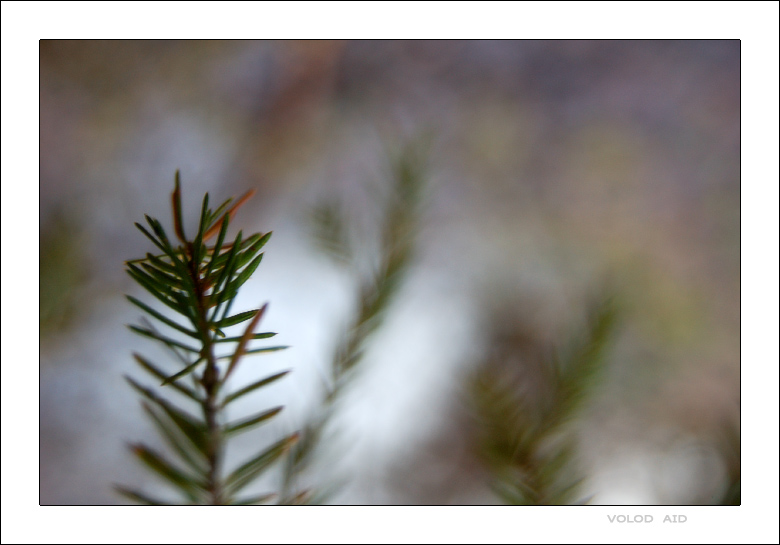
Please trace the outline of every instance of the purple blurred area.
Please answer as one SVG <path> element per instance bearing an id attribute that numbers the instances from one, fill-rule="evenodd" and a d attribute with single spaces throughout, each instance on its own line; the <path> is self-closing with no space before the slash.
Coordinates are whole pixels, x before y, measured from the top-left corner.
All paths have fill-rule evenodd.
<path id="1" fill-rule="evenodd" d="M 258 193 L 235 218 L 245 233 L 274 231 L 263 262 L 233 308 L 242 311 L 271 302 L 263 327 L 292 349 L 258 358 L 260 373 L 293 368 L 291 375 L 239 409 L 249 412 L 281 403 L 287 407 L 274 425 L 238 442 L 230 455 L 233 461 L 297 427 L 315 406 L 318 382 L 354 300 L 349 277 L 322 256 L 311 242 L 306 213 L 323 198 L 341 198 L 355 219 L 372 224 L 371 185 L 384 184 L 385 147 L 425 133 L 433 135 L 428 184 L 415 264 L 339 410 L 337 423 L 311 482 L 345 481 L 334 504 L 496 504 L 473 446 L 462 380 L 496 342 L 497 325 L 534 346 L 555 344 L 583 319 L 584 302 L 606 278 L 619 293 L 625 311 L 609 353 L 609 372 L 578 428 L 587 490 L 601 504 L 717 504 L 740 459 L 728 431 L 739 427 L 740 366 L 740 41 L 40 41 L 40 271 L 41 277 L 40 504 L 121 504 L 110 485 L 121 482 L 154 492 L 159 485 L 126 453 L 125 441 L 159 442 L 122 374 L 138 375 L 130 353 L 168 357 L 124 328 L 140 316 L 122 295 L 142 293 L 123 270 L 123 262 L 148 252 L 147 242 L 133 226 L 146 213 L 170 226 L 169 200 L 175 169 L 181 169 L 186 225 L 193 229 L 205 191 L 215 203 L 253 188 Z M 237 380 L 258 378 L 249 364 Z"/>

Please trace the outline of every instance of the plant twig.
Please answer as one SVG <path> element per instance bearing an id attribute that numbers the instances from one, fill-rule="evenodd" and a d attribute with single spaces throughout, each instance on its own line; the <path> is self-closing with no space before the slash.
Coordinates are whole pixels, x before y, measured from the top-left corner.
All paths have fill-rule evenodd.
<path id="1" fill-rule="evenodd" d="M 380 326 L 411 264 L 417 231 L 427 149 L 422 142 L 411 142 L 392 161 L 392 189 L 384 202 L 379 247 L 380 260 L 376 268 L 359 278 L 357 283 L 358 309 L 346 331 L 340 336 L 340 340 L 333 353 L 330 366 L 330 381 L 325 385 L 322 399 L 316 413 L 310 417 L 301 432 L 301 439 L 286 458 L 283 487 L 279 502 L 283 504 L 316 503 L 326 500 L 324 493 L 314 494 L 308 490 L 297 490 L 299 478 L 309 465 L 322 440 L 326 428 L 333 416 L 336 402 L 341 396 L 363 358 L 372 335 Z M 356 259 L 349 239 L 349 232 L 339 205 L 325 204 L 315 209 L 312 215 L 315 227 L 315 237 L 321 248 L 339 264 L 354 265 Z"/>
<path id="2" fill-rule="evenodd" d="M 271 235 L 253 235 L 242 240 L 241 231 L 233 243 L 224 244 L 229 223 L 236 211 L 254 192 L 248 192 L 228 210 L 229 200 L 213 211 L 208 207 L 209 195 L 204 197 L 197 234 L 191 240 L 186 237 L 183 226 L 180 177 L 177 170 L 171 201 L 174 229 L 179 244 L 172 244 L 158 220 L 146 216 L 150 229 L 135 224 L 163 254 L 127 261 L 127 271 L 141 286 L 189 323 L 183 324 L 129 295 L 128 300 L 164 325 L 197 340 L 197 348 L 160 333 L 148 320 L 145 328 L 130 326 L 135 332 L 163 343 L 181 359 L 184 367 L 176 372 L 167 373 L 140 355 L 134 355 L 141 368 L 158 380 L 199 403 L 203 417 L 194 416 L 180 409 L 150 388 L 145 387 L 128 377 L 131 385 L 153 405 L 145 404 L 145 410 L 185 467 L 170 461 L 163 455 L 141 444 L 131 445 L 131 451 L 139 460 L 181 493 L 187 503 L 207 503 L 212 505 L 262 503 L 269 501 L 275 494 L 267 494 L 241 499 L 236 496 L 237 491 L 256 478 L 295 443 L 298 434 L 291 434 L 237 468 L 228 477 L 222 474 L 227 437 L 239 430 L 244 431 L 269 420 L 281 411 L 281 406 L 234 422 L 224 422 L 224 407 L 228 402 L 274 381 L 287 373 L 274 375 L 225 396 L 223 392 L 227 380 L 244 355 L 285 347 L 247 348 L 251 340 L 271 337 L 274 333 L 254 333 L 267 307 L 228 316 L 229 310 L 241 286 L 255 270 L 263 255 L 260 251 Z M 214 348 L 216 343 L 236 343 L 227 370 L 221 373 Z M 140 492 L 117 486 L 118 493 L 135 501 L 150 504 L 165 503 Z M 240 336 L 228 337 L 223 330 L 248 320 L 250 324 Z M 176 381 L 187 375 L 193 376 L 193 388 Z M 205 242 L 218 233 L 215 246 L 208 247 Z M 196 354 L 194 361 L 182 355 L 179 350 Z"/>
<path id="3" fill-rule="evenodd" d="M 533 387 L 516 380 L 515 369 L 507 368 L 505 361 L 485 361 L 478 368 L 470 382 L 472 400 L 479 423 L 479 447 L 482 456 L 492 473 L 494 491 L 506 502 L 512 504 L 558 505 L 585 501 L 577 499 L 578 487 L 582 479 L 576 467 L 576 440 L 568 425 L 576 419 L 601 376 L 606 363 L 605 352 L 615 324 L 617 314 L 613 298 L 605 296 L 592 308 L 586 331 L 564 351 L 556 349 L 555 356 L 536 362 L 529 361 L 511 347 L 500 352 L 499 358 L 509 361 L 519 361 L 528 365 L 537 364 Z M 532 391 L 538 395 L 528 395 Z"/>

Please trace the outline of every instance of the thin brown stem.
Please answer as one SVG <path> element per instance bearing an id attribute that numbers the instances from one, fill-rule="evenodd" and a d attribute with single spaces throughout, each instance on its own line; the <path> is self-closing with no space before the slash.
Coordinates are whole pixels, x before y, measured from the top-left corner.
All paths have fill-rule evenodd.
<path id="1" fill-rule="evenodd" d="M 207 459 L 209 467 L 207 478 L 207 489 L 210 496 L 211 505 L 220 505 L 224 503 L 224 494 L 221 477 L 221 469 L 223 450 L 223 439 L 219 416 L 220 405 L 217 399 L 220 384 L 219 371 L 216 364 L 208 318 L 207 288 L 199 273 L 199 263 L 195 262 L 192 244 L 188 243 L 186 250 L 190 275 L 195 292 L 197 302 L 198 322 L 198 332 L 200 333 L 203 346 L 201 354 L 206 360 L 206 366 L 201 381 L 206 394 L 202 404 L 207 430 Z"/>

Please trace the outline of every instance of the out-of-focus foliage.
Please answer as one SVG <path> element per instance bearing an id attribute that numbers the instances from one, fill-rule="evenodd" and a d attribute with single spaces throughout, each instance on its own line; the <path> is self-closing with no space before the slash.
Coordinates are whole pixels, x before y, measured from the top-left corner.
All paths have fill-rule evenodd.
<path id="1" fill-rule="evenodd" d="M 78 298 L 79 290 L 88 278 L 87 257 L 79 232 L 71 222 L 58 215 L 53 218 L 41 231 L 40 244 L 40 292 L 40 321 L 41 337 L 46 338 L 49 334 L 69 328 L 79 313 L 85 310 L 89 302 Z"/>
<path id="2" fill-rule="evenodd" d="M 509 337 L 493 339 L 488 358 L 479 365 L 471 381 L 472 396 L 478 423 L 479 446 L 493 476 L 494 490 L 509 504 L 558 505 L 578 502 L 578 486 L 584 476 L 576 464 L 578 444 L 570 426 L 602 376 L 608 360 L 606 350 L 616 321 L 616 310 L 613 299 L 606 296 L 592 307 L 585 332 L 573 339 L 568 346 L 541 350 L 535 359 L 522 345 L 515 344 L 518 338 L 510 333 Z"/>
<path id="3" fill-rule="evenodd" d="M 293 448 L 286 461 L 282 503 L 318 503 L 326 501 L 335 488 L 333 483 L 322 483 L 318 491 L 296 491 L 298 481 L 311 462 L 334 414 L 336 403 L 350 382 L 363 359 L 372 335 L 381 327 L 383 320 L 411 266 L 418 232 L 423 189 L 425 185 L 429 140 L 412 139 L 389 157 L 388 188 L 375 188 L 376 206 L 380 210 L 379 239 L 376 250 L 378 262 L 367 268 L 361 257 L 353 252 L 351 240 L 366 230 L 355 231 L 343 207 L 335 201 L 326 201 L 316 206 L 312 211 L 313 238 L 320 248 L 336 262 L 347 267 L 354 278 L 357 298 L 357 306 L 346 330 L 340 333 L 330 363 L 329 376 L 325 383 L 322 402 L 302 428 L 301 439 Z M 333 482 L 334 476 L 325 477 Z"/>
<path id="4" fill-rule="evenodd" d="M 726 469 L 725 490 L 719 502 L 722 505 L 741 505 L 741 442 L 739 422 L 735 419 L 723 424 L 716 439 L 716 444 L 724 463 Z"/>

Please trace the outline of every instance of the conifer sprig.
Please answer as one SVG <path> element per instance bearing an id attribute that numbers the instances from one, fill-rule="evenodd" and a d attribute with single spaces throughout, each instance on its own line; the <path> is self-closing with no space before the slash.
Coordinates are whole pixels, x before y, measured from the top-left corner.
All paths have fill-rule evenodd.
<path id="1" fill-rule="evenodd" d="M 161 387 L 155 390 L 127 376 L 128 383 L 144 398 L 143 408 L 177 458 L 176 462 L 143 444 L 132 444 L 129 449 L 142 463 L 182 495 L 180 502 L 162 501 L 122 486 L 116 486 L 116 491 L 133 501 L 148 504 L 188 503 L 193 504 L 244 504 L 269 502 L 275 494 L 238 498 L 237 493 L 258 477 L 297 441 L 298 434 L 293 433 L 260 452 L 228 474 L 222 472 L 227 438 L 267 422 L 281 411 L 283 407 L 274 407 L 238 420 L 227 421 L 224 410 L 227 404 L 283 377 L 287 372 L 272 375 L 225 395 L 226 381 L 246 355 L 283 349 L 283 346 L 249 348 L 252 340 L 271 338 L 275 333 L 255 332 L 268 306 L 230 315 L 230 310 L 240 288 L 256 270 L 264 255 L 260 251 L 272 234 L 257 234 L 244 238 L 240 231 L 233 243 L 225 243 L 228 228 L 238 208 L 253 195 L 250 190 L 231 206 L 232 198 L 213 210 L 209 208 L 209 194 L 204 196 L 197 232 L 191 239 L 186 236 L 183 223 L 180 176 L 177 170 L 171 201 L 175 239 L 170 240 L 159 220 L 146 216 L 147 227 L 136 222 L 136 227 L 153 243 L 158 252 L 126 262 L 128 274 L 157 300 L 176 314 L 171 316 L 132 296 L 127 299 L 171 332 L 162 333 L 148 320 L 143 320 L 142 326 L 128 326 L 137 334 L 160 342 L 176 355 L 180 365 L 177 370 L 167 371 L 137 353 L 133 356 L 141 368 L 158 381 Z M 174 390 L 198 404 L 201 414 L 194 414 L 178 407 L 159 392 Z M 227 329 L 249 321 L 240 335 L 228 335 Z M 217 346 L 230 348 L 227 354 L 217 354 Z M 212 247 L 206 243 L 215 236 L 217 240 Z"/>
<path id="2" fill-rule="evenodd" d="M 493 489 L 507 504 L 562 505 L 587 501 L 578 497 L 582 474 L 577 465 L 578 444 L 570 424 L 575 421 L 603 373 L 607 361 L 606 352 L 617 318 L 617 308 L 613 297 L 603 296 L 591 307 L 585 331 L 573 339 L 568 347 L 553 351 L 554 356 L 535 362 L 529 361 L 511 352 L 505 355 L 509 361 L 519 361 L 531 366 L 538 365 L 532 385 L 516 380 L 515 369 L 505 368 L 506 362 L 485 361 L 477 370 L 470 383 L 472 400 L 479 423 L 481 454 L 491 472 Z"/>
<path id="3" fill-rule="evenodd" d="M 321 486 L 318 491 L 298 490 L 298 482 L 312 461 L 314 454 L 320 446 L 327 427 L 334 415 L 336 402 L 342 395 L 363 358 L 373 333 L 380 327 L 386 314 L 411 266 L 418 232 L 423 189 L 425 181 L 429 141 L 417 139 L 408 143 L 390 158 L 389 191 L 379 198 L 380 217 L 378 249 L 378 263 L 368 271 L 361 270 L 350 237 L 351 232 L 342 206 L 335 203 L 323 204 L 314 209 L 312 215 L 315 239 L 321 249 L 337 263 L 348 267 L 356 275 L 357 307 L 332 354 L 328 378 L 324 385 L 321 402 L 317 410 L 302 426 L 300 440 L 285 459 L 284 479 L 280 504 L 323 503 L 335 486 L 329 485 Z"/>

